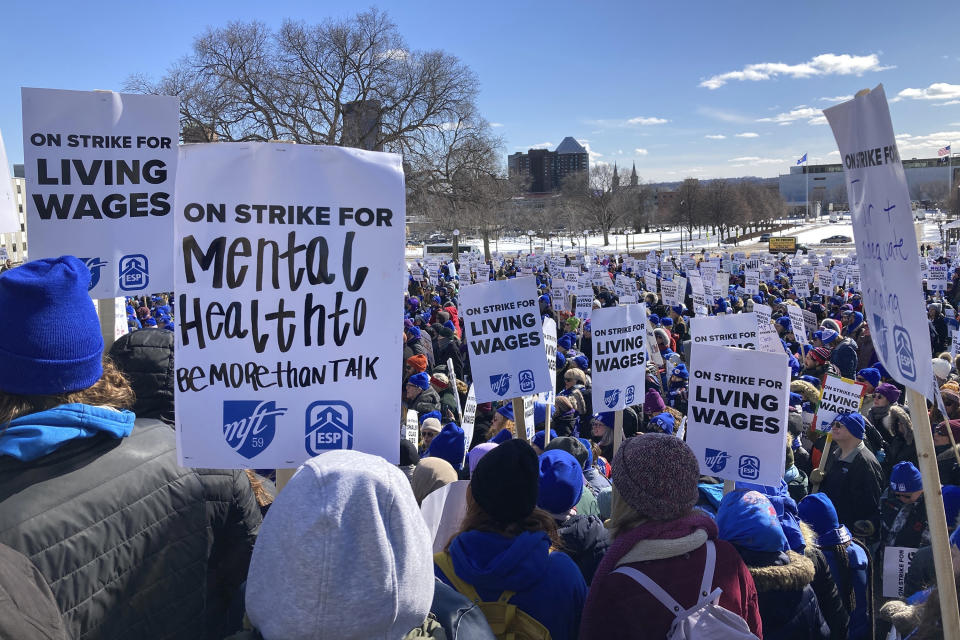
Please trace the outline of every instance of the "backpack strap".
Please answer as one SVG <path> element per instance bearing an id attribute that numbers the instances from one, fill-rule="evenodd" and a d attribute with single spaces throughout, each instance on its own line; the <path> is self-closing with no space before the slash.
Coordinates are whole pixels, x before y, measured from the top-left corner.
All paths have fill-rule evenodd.
<path id="1" fill-rule="evenodd" d="M 434 554 L 434 562 L 451 583 L 456 590 L 476 604 L 482 600 L 473 586 L 459 578 L 456 574 L 453 566 L 452 559 L 448 552 L 438 552 Z M 509 591 L 510 595 L 506 598 L 512 597 L 513 593 Z"/>
<path id="2" fill-rule="evenodd" d="M 645 574 L 631 567 L 623 566 L 612 572 L 625 575 L 631 578 L 643 587 L 661 603 L 672 612 L 675 616 L 685 609 L 654 581 Z"/>
<path id="3" fill-rule="evenodd" d="M 703 577 L 701 584 L 700 591 L 697 597 L 698 604 L 711 595 L 716 563 L 716 551 L 714 542 L 709 540 L 705 543 L 706 549 L 706 558 Z"/>

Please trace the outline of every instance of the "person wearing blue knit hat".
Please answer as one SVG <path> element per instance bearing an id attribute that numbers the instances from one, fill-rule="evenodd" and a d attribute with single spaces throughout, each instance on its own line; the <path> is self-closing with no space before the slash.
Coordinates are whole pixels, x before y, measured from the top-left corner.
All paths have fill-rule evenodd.
<path id="1" fill-rule="evenodd" d="M 589 370 L 589 361 L 587 357 L 582 354 L 578 354 L 572 361 L 577 367 L 585 372 Z"/>
<path id="2" fill-rule="evenodd" d="M 579 461 L 565 449 L 555 448 L 542 453 L 539 457 L 540 468 L 538 506 L 552 515 L 557 525 L 559 535 L 563 543 L 560 549 L 576 563 L 588 586 L 610 543 L 609 533 L 600 517 L 580 514 L 573 510 L 583 495 L 584 479 Z"/>
<path id="3" fill-rule="evenodd" d="M 100 322 L 88 291 L 91 275 L 84 262 L 73 256 L 35 260 L 0 274 L 0 404 L 3 408 L 0 435 L 0 517 L 3 544 L 35 561 L 63 614 L 64 637 L 135 637 L 147 635 L 200 638 L 225 620 L 223 603 L 230 603 L 245 576 L 261 517 L 247 477 L 242 470 L 200 470 L 178 466 L 176 432 L 158 419 L 138 419 L 131 410 L 136 398 L 128 381 L 105 354 Z M 227 451 L 247 465 L 253 437 L 221 440 Z M 185 576 L 201 576 L 207 588 L 185 588 Z M 214 549 L 232 564 L 223 570 L 211 556 Z"/>
<path id="4" fill-rule="evenodd" d="M 542 452 L 543 454 L 546 439 L 545 432 L 542 427 L 542 422 L 541 424 L 541 429 L 534 434 L 531 444 L 539 456 Z M 558 438 L 557 434 L 555 430 L 551 429 L 550 432 L 550 442 Z"/>
<path id="5" fill-rule="evenodd" d="M 669 331 L 672 330 L 673 324 L 674 326 L 674 321 L 669 317 L 664 317 L 660 319 L 660 325 Z"/>
<path id="6" fill-rule="evenodd" d="M 591 440 L 599 445 L 603 457 L 610 461 L 613 457 L 613 442 L 615 419 L 615 412 L 601 412 L 593 414 L 591 422 Z"/>
<path id="7" fill-rule="evenodd" d="M 557 344 L 558 352 L 562 354 L 567 352 L 565 351 L 572 349 L 576 341 L 576 334 L 572 333 L 566 333 L 559 338 Z"/>
<path id="8" fill-rule="evenodd" d="M 451 422 L 445 425 L 442 429 L 431 441 L 423 457 L 436 457 L 446 460 L 457 472 L 461 470 L 465 455 L 466 449 L 465 434 L 462 428 L 456 424 Z"/>
<path id="9" fill-rule="evenodd" d="M 405 386 L 405 403 L 407 407 L 415 410 L 420 416 L 433 411 L 440 411 L 441 406 L 439 394 L 430 386 L 430 379 L 426 372 L 420 372 L 410 376 L 407 380 Z"/>
<path id="10" fill-rule="evenodd" d="M 661 432 L 670 435 L 674 434 L 675 426 L 675 420 L 672 414 L 664 412 L 649 420 L 647 431 L 650 432 Z"/>
<path id="11" fill-rule="evenodd" d="M 829 497 L 822 492 L 809 495 L 799 502 L 797 509 L 801 520 L 812 528 L 816 535 L 815 543 L 824 556 L 849 617 L 848 636 L 851 640 L 868 640 L 873 637 L 871 565 L 870 555 L 864 545 L 852 537 L 848 528 L 839 523 L 836 511 Z"/>
<path id="12" fill-rule="evenodd" d="M 918 548 L 931 543 L 923 493 L 923 487 L 920 471 L 910 462 L 904 461 L 895 465 L 890 473 L 889 486 L 881 497 L 880 514 L 880 540 L 881 548 L 888 546 L 900 546 Z"/>
<path id="13" fill-rule="evenodd" d="M 819 485 L 821 491 L 828 495 L 836 508 L 840 522 L 859 535 L 872 537 L 879 528 L 878 516 L 883 485 L 883 474 L 879 463 L 874 455 L 863 443 L 866 426 L 864 418 L 860 413 L 839 414 L 831 428 L 832 442 L 824 471 L 815 468 L 810 475 L 812 484 Z"/>
<path id="14" fill-rule="evenodd" d="M 659 326 L 661 321 L 660 317 L 656 314 L 651 313 L 648 318 L 649 323 L 654 327 Z"/>

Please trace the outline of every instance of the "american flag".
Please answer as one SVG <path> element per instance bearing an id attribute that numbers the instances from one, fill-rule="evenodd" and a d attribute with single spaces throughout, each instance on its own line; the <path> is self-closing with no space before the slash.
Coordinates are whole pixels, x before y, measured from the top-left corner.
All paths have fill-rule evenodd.
<path id="1" fill-rule="evenodd" d="M 951 151 L 951 145 L 948 145 L 938 150 L 938 156 L 941 157 L 950 155 Z"/>

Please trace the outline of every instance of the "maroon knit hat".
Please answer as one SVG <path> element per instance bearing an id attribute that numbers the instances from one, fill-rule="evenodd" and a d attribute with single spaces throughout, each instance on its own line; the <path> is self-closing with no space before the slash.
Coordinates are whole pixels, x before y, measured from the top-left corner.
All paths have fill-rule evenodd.
<path id="1" fill-rule="evenodd" d="M 644 407 L 644 413 L 648 415 L 655 415 L 665 410 L 665 404 L 660 394 L 655 389 L 648 389 L 645 395 Z"/>
<path id="2" fill-rule="evenodd" d="M 626 503 L 643 516 L 657 520 L 671 520 L 679 518 L 689 512 L 697 502 L 699 494 L 697 485 L 700 475 L 698 462 L 693 452 L 683 441 L 672 435 L 657 433 L 648 433 L 629 438 L 619 447 L 612 464 L 612 479 L 617 491 Z"/>
<path id="3" fill-rule="evenodd" d="M 876 387 L 875 392 L 880 394 L 887 399 L 890 404 L 893 404 L 897 402 L 901 394 L 900 390 L 894 385 L 887 383 L 882 383 Z"/>

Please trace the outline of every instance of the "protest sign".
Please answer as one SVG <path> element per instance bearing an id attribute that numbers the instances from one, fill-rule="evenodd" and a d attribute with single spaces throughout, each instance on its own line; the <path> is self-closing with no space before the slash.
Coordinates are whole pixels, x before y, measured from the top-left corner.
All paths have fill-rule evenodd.
<path id="1" fill-rule="evenodd" d="M 0 131 L 0 233 L 7 233 L 20 231 L 18 208 L 18 201 L 14 193 L 12 180 L 9 171 L 9 166 L 2 135 Z"/>
<path id="2" fill-rule="evenodd" d="M 659 367 L 664 366 L 664 360 L 659 350 L 654 333 L 654 328 L 650 322 L 646 320 L 645 324 L 646 342 L 645 346 L 647 351 L 648 359 Z"/>
<path id="3" fill-rule="evenodd" d="M 803 324 L 805 329 L 810 335 L 819 329 L 817 316 L 813 312 L 806 309 L 802 309 Z"/>
<path id="4" fill-rule="evenodd" d="M 592 390 L 593 406 L 604 411 L 619 411 L 644 398 L 646 324 L 646 304 L 635 304 L 594 310 L 591 321 L 593 342 L 592 378 L 593 384 Z"/>
<path id="5" fill-rule="evenodd" d="M 707 297 L 703 294 L 693 293 L 691 296 L 694 308 L 694 312 L 695 316 L 707 316 L 709 313 L 709 303 Z"/>
<path id="6" fill-rule="evenodd" d="M 802 310 L 794 305 L 790 304 L 786 306 L 788 315 L 792 328 L 792 332 L 797 342 L 802 345 L 808 344 L 809 342 Z"/>
<path id="7" fill-rule="evenodd" d="M 462 422 L 463 409 L 457 384 L 456 372 L 454 367 L 452 358 L 448 358 L 446 364 L 447 374 L 450 386 L 453 391 L 456 401 L 457 413 L 458 411 L 457 420 Z"/>
<path id="8" fill-rule="evenodd" d="M 670 306 L 678 306 L 682 300 L 678 296 L 678 282 L 664 280 L 660 283 L 661 291 L 661 297 L 663 304 Z"/>
<path id="9" fill-rule="evenodd" d="M 745 274 L 744 283 L 744 287 L 748 294 L 753 295 L 759 295 L 759 271 L 750 271 Z"/>
<path id="10" fill-rule="evenodd" d="M 471 384 L 468 393 L 464 407 L 463 414 L 463 420 L 461 426 L 464 431 L 466 447 L 469 448 L 473 438 L 475 427 L 477 403 L 474 386 L 475 385 Z"/>
<path id="11" fill-rule="evenodd" d="M 384 390 L 401 388 L 402 333 L 381 330 L 384 322 L 399 321 L 398 291 L 407 284 L 404 266 L 405 192 L 401 159 L 398 155 L 343 148 L 261 143 L 223 143 L 182 147 L 174 206 L 177 242 L 176 424 L 182 466 L 225 468 L 289 468 L 328 450 L 350 449 L 378 455 L 396 464 L 399 457 L 396 428 L 401 398 Z"/>
<path id="12" fill-rule="evenodd" d="M 730 274 L 726 272 L 717 272 L 715 275 L 715 282 L 714 291 L 716 296 L 723 296 L 727 295 L 729 288 Z"/>
<path id="13" fill-rule="evenodd" d="M 692 350 L 687 437 L 687 443 L 697 457 L 703 474 L 733 481 L 746 481 L 769 485 L 778 485 L 784 469 L 790 372 L 786 355 L 701 344 Z"/>
<path id="14" fill-rule="evenodd" d="M 866 389 L 863 383 L 831 375 L 827 375 L 824 383 L 820 401 L 815 415 L 814 426 L 819 431 L 829 431 L 833 423 L 839 415 L 854 412 L 859 412 Z"/>
<path id="15" fill-rule="evenodd" d="M 417 412 L 412 409 L 408 409 L 406 414 L 404 434 L 403 438 L 412 443 L 415 447 L 419 447 L 419 418 Z"/>
<path id="16" fill-rule="evenodd" d="M 730 346 L 748 349 L 756 349 L 758 330 L 757 318 L 755 313 L 742 313 L 716 317 L 697 317 L 691 320 L 691 337 L 693 345 L 709 344 L 717 346 Z"/>
<path id="17" fill-rule="evenodd" d="M 91 271 L 90 295 L 94 298 L 111 298 L 173 289 L 174 227 L 171 216 L 178 155 L 179 123 L 179 101 L 177 97 L 22 88 L 25 176 L 30 191 L 26 206 L 30 243 L 30 255 L 33 259 L 71 254 L 80 257 Z"/>
<path id="18" fill-rule="evenodd" d="M 549 371 L 551 385 L 550 389 L 542 394 L 542 400 L 547 403 L 553 405 L 556 393 L 557 347 L 557 326 L 556 321 L 551 318 L 547 317 L 542 320 L 547 364 Z"/>
<path id="19" fill-rule="evenodd" d="M 421 513 L 430 533 L 434 553 L 443 551 L 450 539 L 459 532 L 462 523 L 467 514 L 467 500 L 466 496 L 469 485 L 469 480 L 458 480 L 433 491 L 425 497 L 421 506 Z"/>
<path id="20" fill-rule="evenodd" d="M 583 321 L 589 320 L 592 311 L 593 295 L 592 289 L 588 288 L 578 289 L 576 296 L 575 316 Z"/>
<path id="21" fill-rule="evenodd" d="M 528 442 L 532 442 L 534 436 L 536 432 L 535 427 L 535 405 L 538 395 L 526 395 L 522 397 L 522 411 L 524 431 Z M 516 401 L 514 401 L 514 410 L 516 415 Z M 517 425 L 519 429 L 519 423 Z"/>
<path id="22" fill-rule="evenodd" d="M 882 594 L 884 598 L 901 598 L 905 597 L 904 588 L 905 579 L 917 549 L 905 547 L 887 547 L 884 551 Z"/>
<path id="23" fill-rule="evenodd" d="M 950 265 L 944 264 L 929 264 L 929 275 L 927 283 L 927 288 L 932 291 L 946 291 L 949 280 L 948 270 Z"/>
<path id="24" fill-rule="evenodd" d="M 519 397 L 551 390 L 550 373 L 547 365 L 535 279 L 518 278 L 471 285 L 463 288 L 460 295 L 473 381 L 478 402 L 487 402 Z"/>
<path id="25" fill-rule="evenodd" d="M 954 330 L 951 337 L 951 347 L 950 351 L 951 355 L 951 358 L 956 358 L 957 353 L 960 353 L 960 331 Z"/>
<path id="26" fill-rule="evenodd" d="M 880 85 L 874 90 L 824 111 L 835 137 L 843 161 L 858 261 L 865 268 L 857 270 L 857 282 L 851 284 L 863 291 L 863 305 L 877 354 L 884 367 L 896 380 L 932 399 L 932 355 L 918 260 L 918 249 L 908 188 L 895 137 L 884 88 Z"/>
<path id="27" fill-rule="evenodd" d="M 811 294 L 810 289 L 810 278 L 806 276 L 795 276 L 793 282 L 793 286 L 796 293 L 799 298 L 805 299 L 809 298 Z"/>

